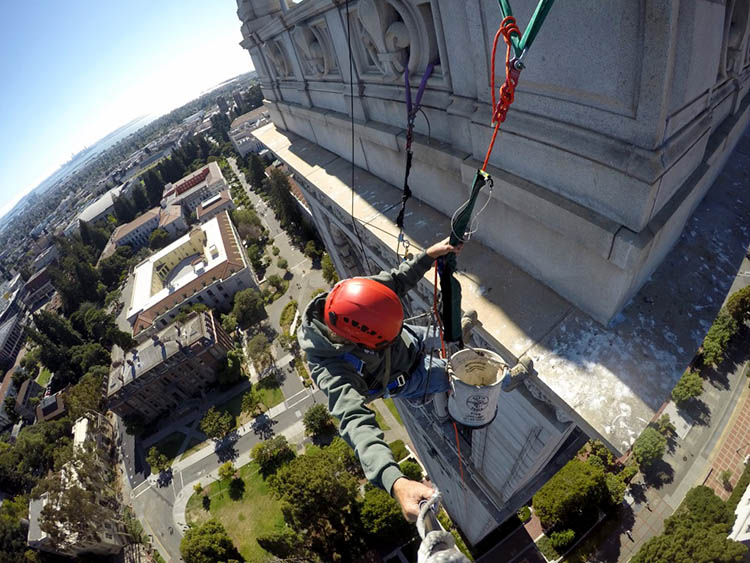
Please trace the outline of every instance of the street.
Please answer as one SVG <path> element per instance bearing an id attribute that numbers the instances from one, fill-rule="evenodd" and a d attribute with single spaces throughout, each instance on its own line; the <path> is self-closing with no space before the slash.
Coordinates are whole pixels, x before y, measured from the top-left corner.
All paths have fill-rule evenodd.
<path id="1" fill-rule="evenodd" d="M 173 420 L 145 440 L 138 439 L 126 433 L 121 419 L 117 425 L 121 443 L 121 468 L 125 477 L 124 496 L 132 502 L 136 514 L 157 548 L 168 562 L 182 561 L 180 554 L 180 542 L 186 528 L 184 512 L 188 500 L 193 493 L 193 485 L 201 480 L 205 485 L 216 478 L 218 466 L 230 459 L 238 466 L 248 463 L 250 451 L 257 443 L 274 435 L 284 434 L 290 443 L 300 445 L 305 439 L 302 418 L 306 410 L 317 402 L 325 403 L 325 396 L 320 392 L 303 386 L 292 362 L 293 357 L 274 344 L 278 378 L 285 401 L 236 430 L 228 445 L 219 449 L 208 445 L 184 459 L 176 458 L 171 468 L 171 478 L 161 481 L 158 475 L 146 474 L 145 449 L 173 432 L 180 431 L 189 436 L 198 419 L 195 413 Z M 296 300 L 300 307 L 304 307 L 315 290 L 329 288 L 319 269 L 313 269 L 311 260 L 292 243 L 262 199 L 252 191 L 233 159 L 229 159 L 230 166 L 240 180 L 279 251 L 266 271 L 266 276 L 276 274 L 290 280 L 288 291 L 281 298 L 266 307 L 269 325 L 277 332 L 281 331 L 279 323 L 282 310 L 290 300 Z M 227 399 L 229 393 L 237 394 L 234 389 L 223 394 L 215 394 L 200 406 L 200 412 Z M 124 316 L 131 288 L 129 279 L 122 294 L 126 304 L 120 317 Z M 289 262 L 288 272 L 277 267 L 276 260 L 282 257 Z"/>

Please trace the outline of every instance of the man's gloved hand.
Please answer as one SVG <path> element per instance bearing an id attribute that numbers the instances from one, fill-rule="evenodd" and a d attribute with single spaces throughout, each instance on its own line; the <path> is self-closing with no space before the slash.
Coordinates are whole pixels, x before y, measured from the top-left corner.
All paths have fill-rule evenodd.
<path id="1" fill-rule="evenodd" d="M 408 521 L 412 522 L 416 521 L 420 511 L 419 503 L 423 500 L 428 500 L 434 494 L 434 490 L 430 487 L 421 483 L 401 477 L 394 482 L 391 493 L 394 498 L 399 502 L 404 516 Z"/>

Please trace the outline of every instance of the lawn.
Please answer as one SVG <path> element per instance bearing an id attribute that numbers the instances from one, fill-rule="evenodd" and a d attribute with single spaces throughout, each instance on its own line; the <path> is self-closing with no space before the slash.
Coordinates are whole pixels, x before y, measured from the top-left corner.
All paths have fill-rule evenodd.
<path id="1" fill-rule="evenodd" d="M 383 401 L 386 405 L 396 420 L 403 426 L 403 422 L 399 413 L 396 407 L 392 398 L 383 399 Z"/>
<path id="2" fill-rule="evenodd" d="M 273 498 L 265 482 L 260 475 L 258 465 L 252 462 L 240 468 L 240 475 L 245 485 L 243 497 L 235 501 L 228 496 L 229 483 L 205 483 L 210 500 L 210 507 L 208 511 L 203 508 L 203 496 L 195 494 L 189 499 L 186 509 L 186 521 L 192 525 L 203 523 L 210 518 L 215 518 L 221 522 L 244 558 L 249 563 L 262 563 L 271 556 L 256 543 L 256 536 L 283 529 L 284 523 L 279 501 Z"/>
<path id="3" fill-rule="evenodd" d="M 46 367 L 42 367 L 40 372 L 35 381 L 42 387 L 46 387 L 50 379 L 52 374 Z"/>
<path id="4" fill-rule="evenodd" d="M 284 397 L 278 382 L 274 376 L 270 375 L 260 380 L 255 384 L 255 388 L 261 396 L 261 402 L 269 409 L 283 401 Z"/>
<path id="5" fill-rule="evenodd" d="M 179 453 L 179 449 L 186 435 L 181 432 L 173 432 L 155 444 L 154 445 L 158 451 L 167 456 L 170 460 L 176 458 Z"/>
<path id="6" fill-rule="evenodd" d="M 386 423 L 383 417 L 377 408 L 373 405 L 369 405 L 369 407 L 374 413 L 376 418 L 376 422 L 382 431 L 390 430 L 390 426 Z"/>
<path id="7" fill-rule="evenodd" d="M 182 460 L 185 459 L 194 453 L 206 446 L 208 446 L 211 441 L 207 440 L 202 441 L 195 438 L 191 437 L 186 450 L 182 455 L 180 459 Z"/>

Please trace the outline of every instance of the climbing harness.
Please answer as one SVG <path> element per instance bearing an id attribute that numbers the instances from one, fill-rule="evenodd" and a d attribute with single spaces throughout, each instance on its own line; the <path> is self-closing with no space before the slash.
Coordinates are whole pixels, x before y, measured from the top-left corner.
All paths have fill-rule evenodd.
<path id="1" fill-rule="evenodd" d="M 408 242 L 404 236 L 404 219 L 406 204 L 412 193 L 409 186 L 408 181 L 412 164 L 413 154 L 411 148 L 413 140 L 413 132 L 416 116 L 421 110 L 421 100 L 428 80 L 433 71 L 434 67 L 439 63 L 439 59 L 428 64 L 420 82 L 416 96 L 412 103 L 411 88 L 409 78 L 409 71 L 408 64 L 405 65 L 404 76 L 407 114 L 406 147 L 406 161 L 403 186 L 403 192 L 401 200 L 401 207 L 397 216 L 396 223 L 399 229 L 396 250 L 396 255 L 399 256 L 399 245 L 403 243 L 405 247 L 404 257 L 408 254 Z"/>
<path id="2" fill-rule="evenodd" d="M 477 215 L 488 205 L 493 187 L 493 180 L 486 170 L 497 136 L 500 126 L 506 119 L 508 110 L 513 102 L 520 74 L 524 67 L 522 61 L 553 4 L 554 0 L 540 0 L 527 28 L 522 35 L 513 16 L 508 0 L 498 0 L 503 19 L 494 38 L 491 57 L 491 72 L 490 81 L 493 111 L 491 122 L 494 127 L 487 151 L 482 166 L 475 174 L 468 200 L 455 212 L 451 220 L 450 245 L 456 245 L 462 243 L 477 230 L 476 216 L 471 219 L 479 192 L 485 185 L 489 186 L 487 201 Z M 461 324 L 461 285 L 454 275 L 457 270 L 456 254 L 452 253 L 438 260 L 437 266 L 440 276 L 440 284 L 442 295 L 442 338 L 447 342 L 457 342 L 459 347 L 463 347 Z M 500 36 L 504 39 L 506 46 L 505 69 L 505 79 L 496 96 L 495 91 L 495 57 Z"/>

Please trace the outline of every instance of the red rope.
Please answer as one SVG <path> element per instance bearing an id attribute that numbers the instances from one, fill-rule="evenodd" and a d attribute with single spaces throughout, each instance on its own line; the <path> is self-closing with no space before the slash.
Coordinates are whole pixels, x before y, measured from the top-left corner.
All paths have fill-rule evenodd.
<path id="1" fill-rule="evenodd" d="M 505 121 L 508 109 L 514 100 L 514 94 L 520 72 L 511 62 L 512 45 L 511 38 L 511 33 L 521 34 L 513 16 L 507 16 L 502 22 L 494 38 L 491 59 L 491 74 L 490 79 L 491 85 L 492 103 L 494 110 L 491 122 L 495 124 L 493 133 L 481 170 L 485 171 L 492 152 L 500 124 Z M 505 63 L 505 80 L 498 93 L 499 101 L 496 102 L 495 93 L 495 58 L 498 41 L 501 34 L 507 44 Z"/>
<path id="2" fill-rule="evenodd" d="M 436 259 L 434 267 L 434 281 L 433 285 L 434 289 L 433 304 L 433 311 L 438 324 L 441 346 L 441 358 L 446 359 L 446 349 L 444 340 L 442 319 L 438 311 L 438 265 Z"/>
<path id="3" fill-rule="evenodd" d="M 455 421 L 453 421 L 453 425 L 455 433 L 456 442 L 458 453 L 458 457 L 460 473 L 461 479 L 463 483 L 465 483 L 463 471 L 462 466 L 462 459 L 460 447 L 459 436 L 457 428 Z"/>

